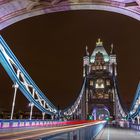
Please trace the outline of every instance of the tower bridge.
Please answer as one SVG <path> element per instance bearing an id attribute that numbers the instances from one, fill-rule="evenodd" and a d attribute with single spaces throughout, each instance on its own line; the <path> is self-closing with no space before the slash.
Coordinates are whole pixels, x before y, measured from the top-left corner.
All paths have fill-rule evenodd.
<path id="1" fill-rule="evenodd" d="M 0 62 L 13 82 L 14 84 L 14 95 L 11 114 L 11 120 L 4 120 L 0 121 L 0 128 L 16 127 L 41 126 L 54 126 L 59 128 L 65 125 L 69 125 L 71 131 L 75 131 L 75 125 L 81 124 L 84 126 L 76 127 L 80 131 L 86 131 L 87 122 L 92 130 L 91 124 L 95 128 L 93 132 L 90 137 L 94 134 L 94 138 L 99 132 L 103 127 L 105 122 L 103 120 L 111 119 L 116 121 L 118 123 L 123 120 L 123 123 L 127 123 L 127 127 L 135 128 L 139 129 L 140 118 L 140 84 L 138 87 L 133 103 L 129 112 L 125 111 L 122 104 L 121 99 L 118 88 L 117 75 L 117 64 L 116 55 L 114 52 L 113 45 L 110 46 L 111 50 L 109 54 L 106 51 L 103 45 L 103 43 L 99 38 L 91 55 L 89 55 L 87 46 L 83 60 L 83 84 L 80 92 L 78 97 L 73 104 L 67 108 L 63 110 L 58 110 L 41 91 L 34 82 L 22 66 L 16 57 L 6 43 L 0 35 Z M 16 95 L 18 88 L 30 103 L 31 107 L 29 119 L 25 121 L 23 120 L 18 121 L 13 119 L 14 108 L 15 106 Z M 34 120 L 32 121 L 33 106 L 36 106 L 42 113 L 42 121 Z M 14 130 L 18 135 L 16 137 L 28 138 L 29 136 L 25 137 L 24 129 L 18 133 Z M 11 134 L 2 134 L 0 138 L 15 138 L 15 135 Z M 44 129 L 42 130 L 39 129 L 37 134 L 30 137 L 41 136 L 44 134 Z M 52 120 L 45 120 L 45 114 L 50 114 L 52 117 Z M 53 116 L 57 116 L 57 119 L 63 118 L 68 119 L 64 121 L 57 120 Z M 54 135 L 56 133 L 54 129 L 47 134 Z M 67 133 L 63 127 L 59 132 Z M 38 131 L 35 129 L 32 131 L 29 130 L 29 134 Z M 97 120 L 100 120 L 99 125 L 95 125 Z M 70 121 L 69 120 L 81 120 L 80 122 Z M 83 120 L 95 120 L 92 122 L 85 121 Z M 87 137 L 86 132 L 83 137 Z M 9 133 L 11 132 L 6 130 Z"/>
<path id="2" fill-rule="evenodd" d="M 85 55 L 83 58 L 83 84 L 80 92 L 78 97 L 73 104 L 67 108 L 63 110 L 58 110 L 49 100 L 42 92 L 34 82 L 22 66 L 7 44 L 0 35 L 0 62 L 13 82 L 14 86 L 14 95 L 11 114 L 11 120 L 13 120 L 13 116 L 15 104 L 17 90 L 19 89 L 21 92 L 27 99 L 30 103 L 31 108 L 30 112 L 29 121 L 25 122 L 21 120 L 21 122 L 15 121 L 10 121 L 4 120 L 0 122 L 1 128 L 16 127 L 39 126 L 37 125 L 46 126 L 57 126 L 72 125 L 81 123 L 84 124 L 83 127 L 86 127 L 85 123 L 90 123 L 82 120 L 86 120 L 90 119 L 95 121 L 100 120 L 100 125 L 96 125 L 95 127 L 98 127 L 96 133 L 93 135 L 96 136 L 104 125 L 102 125 L 106 122 L 102 121 L 110 118 L 118 123 L 123 120 L 123 121 L 131 124 L 130 126 L 135 128 L 135 123 L 138 124 L 140 123 L 140 87 L 139 85 L 133 102 L 133 103 L 129 112 L 126 112 L 122 106 L 121 99 L 118 88 L 117 75 L 117 66 L 116 55 L 114 52 L 113 45 L 111 45 L 111 49 L 110 54 L 107 53 L 103 45 L 103 43 L 99 38 L 96 44 L 95 48 L 93 52 L 90 57 L 87 46 L 86 49 Z M 31 121 L 32 119 L 33 107 L 36 106 L 42 113 L 42 121 L 38 122 L 39 121 Z M 49 122 L 44 119 L 46 114 L 50 114 L 55 122 Z M 68 121 L 57 122 L 54 120 L 54 116 L 57 116 L 57 119 L 64 118 Z M 81 120 L 81 122 L 69 122 L 69 120 Z M 7 134 L 3 135 L 2 134 L 2 138 L 6 136 L 7 138 Z M 65 133 L 65 129 L 62 129 L 63 133 Z M 21 133 L 24 134 L 22 131 L 19 135 L 19 137 Z M 74 130 L 71 127 L 70 130 Z M 54 134 L 55 129 L 51 134 L 52 133 Z M 10 137 L 14 137 L 12 134 Z M 92 124 L 95 125 L 96 123 Z"/>
<path id="3" fill-rule="evenodd" d="M 103 42 L 101 42 L 99 38 L 97 42 L 96 43 L 96 47 L 90 57 L 89 54 L 87 47 L 86 48 L 85 56 L 83 58 L 83 78 L 85 79 L 79 96 L 75 102 L 73 106 L 72 106 L 64 112 L 64 115 L 68 115 L 69 116 L 75 112 L 76 112 L 76 109 L 81 111 L 81 116 L 79 115 L 73 115 L 76 117 L 83 119 L 88 119 L 89 116 L 91 116 L 95 119 L 100 119 L 102 115 L 102 119 L 104 119 L 108 117 L 110 117 L 113 119 L 119 119 L 124 118 L 127 116 L 127 112 L 125 112 L 121 104 L 120 99 L 121 98 L 119 94 L 118 88 L 117 77 L 117 67 L 116 54 L 114 53 L 113 44 L 111 46 L 111 51 L 109 55 L 108 54 L 103 46 Z M 103 113 L 103 114 L 99 114 L 99 112 Z"/>
<path id="4" fill-rule="evenodd" d="M 130 110 L 128 111 L 125 110 L 122 103 L 119 90 L 117 76 L 117 57 L 115 53 L 112 44 L 110 54 L 105 50 L 103 42 L 99 39 L 96 43 L 93 53 L 89 56 L 88 47 L 86 47 L 85 54 L 83 58 L 83 81 L 81 90 L 79 94 L 74 103 L 70 106 L 63 110 L 58 110 L 50 101 L 39 88 L 25 70 L 16 57 L 8 45 L 0 35 L 0 62 L 3 67 L 13 82 L 14 94 L 10 120 L 0 120 L 0 128 L 18 127 L 22 127 L 35 126 L 58 126 L 58 130 L 63 125 L 62 131 L 54 130 L 47 130 L 53 135 L 59 132 L 64 133 L 66 128 L 65 127 L 71 127 L 67 129 L 69 129 L 68 138 L 74 137 L 75 130 L 78 129 L 78 133 L 81 133 L 81 127 L 84 128 L 94 125 L 94 131 L 91 127 L 91 130 L 95 132 L 94 136 L 98 134 L 104 126 L 105 122 L 103 120 L 110 118 L 118 123 L 123 121 L 123 123 L 127 123 L 127 127 L 136 129 L 140 131 L 140 84 L 139 84 L 133 101 Z M 65 1 L 57 0 L 48 1 L 44 0 L 11 0 L 13 1 L 5 0 L 0 0 L 0 30 L 4 29 L 14 23 L 27 18 L 48 13 L 64 11 L 75 10 L 102 10 L 119 13 L 129 16 L 138 20 L 140 20 L 140 0 L 68 0 Z M 13 116 L 15 105 L 16 96 L 17 90 L 20 90 L 22 94 L 26 97 L 30 104 L 31 109 L 30 112 L 29 120 L 13 120 Z M 35 105 L 40 110 L 42 114 L 42 120 L 32 120 L 33 109 Z M 0 138 L 12 136 L 15 140 L 15 135 L 11 134 L 9 130 L 5 130 L 4 134 L 0 135 Z M 23 132 L 19 132 L 17 136 L 25 138 L 25 133 L 27 132 L 20 130 Z M 52 120 L 45 120 L 45 115 L 48 114 L 52 116 Z M 37 130 L 40 134 L 39 135 L 44 135 L 46 128 L 41 130 Z M 54 120 L 54 116 L 57 116 L 57 119 L 63 118 L 67 119 L 64 121 Z M 32 131 L 32 129 L 29 134 L 33 132 L 36 133 L 36 129 Z M 93 122 L 86 121 L 90 118 Z M 15 129 L 14 132 L 20 131 Z M 78 124 L 83 125 L 77 127 Z M 81 121 L 74 121 L 79 119 Z M 95 121 L 100 120 L 99 123 Z M 73 121 L 69 121 L 69 119 Z M 24 136 L 20 135 L 23 134 Z"/>

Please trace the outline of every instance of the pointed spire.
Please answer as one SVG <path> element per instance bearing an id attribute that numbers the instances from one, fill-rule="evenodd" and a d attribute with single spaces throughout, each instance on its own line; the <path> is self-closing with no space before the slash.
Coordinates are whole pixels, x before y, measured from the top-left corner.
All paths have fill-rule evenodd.
<path id="1" fill-rule="evenodd" d="M 114 46 L 112 42 L 111 47 L 110 55 L 111 54 L 115 53 L 114 52 Z"/>
<path id="2" fill-rule="evenodd" d="M 89 56 L 88 47 L 87 45 L 86 48 L 86 56 Z"/>
<path id="3" fill-rule="evenodd" d="M 103 46 L 103 43 L 99 37 L 97 43 L 96 41 L 96 46 Z"/>

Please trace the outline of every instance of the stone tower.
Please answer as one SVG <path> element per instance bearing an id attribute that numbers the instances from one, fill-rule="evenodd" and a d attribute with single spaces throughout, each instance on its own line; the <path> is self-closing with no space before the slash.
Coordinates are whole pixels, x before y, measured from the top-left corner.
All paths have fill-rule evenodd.
<path id="1" fill-rule="evenodd" d="M 92 115 L 93 119 L 104 119 L 108 116 L 114 118 L 115 114 L 115 95 L 114 80 L 114 76 L 117 76 L 117 70 L 116 55 L 114 54 L 113 45 L 111 45 L 111 51 L 109 55 L 108 54 L 103 46 L 103 43 L 99 38 L 97 42 L 96 43 L 96 47 L 90 57 L 89 55 L 87 46 L 86 49 L 85 55 L 83 58 L 83 77 L 86 77 L 87 80 L 86 85 L 85 92 L 85 96 L 84 100 L 85 102 L 84 107 L 85 105 L 84 113 L 85 119 L 89 119 L 87 118 Z"/>

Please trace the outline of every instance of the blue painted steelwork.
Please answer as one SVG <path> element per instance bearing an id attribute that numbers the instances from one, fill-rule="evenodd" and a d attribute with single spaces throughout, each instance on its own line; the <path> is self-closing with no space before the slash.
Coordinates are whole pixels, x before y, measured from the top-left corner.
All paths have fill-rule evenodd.
<path id="1" fill-rule="evenodd" d="M 128 117 L 129 118 L 133 118 L 131 119 L 135 118 L 135 117 L 140 115 L 140 83 L 139 83 L 136 91 L 134 99 L 132 103 Z"/>
<path id="2" fill-rule="evenodd" d="M 28 100 L 32 103 L 41 111 L 48 114 L 57 114 L 59 113 L 57 109 L 48 99 L 42 92 L 34 82 L 25 70 L 13 53 L 6 43 L 2 37 L 1 35 L 0 38 L 0 62 L 6 71 L 13 82 L 13 83 L 18 85 L 18 87 L 20 90 Z M 80 103 L 84 94 L 86 81 L 86 77 L 83 82 L 81 90 L 79 95 L 74 104 L 63 110 L 62 109 L 61 115 L 71 116 L 77 110 Z M 139 83 L 134 100 L 131 107 L 128 117 L 131 118 L 135 118 L 140 112 L 140 83 Z M 120 114 L 124 117 L 126 114 L 121 106 L 122 104 L 119 92 L 118 85 L 116 78 L 114 78 L 114 81 L 119 103 L 121 110 Z M 31 87 L 31 91 L 30 89 Z M 36 98 L 35 96 L 36 94 Z"/>
<path id="3" fill-rule="evenodd" d="M 6 43 L 2 37 L 1 35 L 0 38 L 0 62 L 8 74 L 11 79 L 14 83 L 14 84 L 18 84 L 18 87 L 20 90 L 28 100 L 34 104 L 39 110 L 48 114 L 55 114 L 57 113 L 57 109 L 56 108 L 47 98 L 38 87 L 31 78 L 20 63 L 11 50 Z M 31 91 L 29 90 L 30 86 L 32 88 L 30 89 L 35 91 Z M 35 97 L 36 94 L 36 99 Z"/>
<path id="4" fill-rule="evenodd" d="M 123 119 L 124 118 L 127 116 L 128 112 L 121 97 L 119 86 L 119 83 L 116 76 L 113 76 L 114 84 L 117 95 L 116 93 L 116 102 L 115 100 L 116 104 L 118 104 L 119 105 L 115 107 L 118 108 L 119 106 L 119 112 L 115 112 L 118 113 L 115 115 L 119 115 L 117 114 L 119 113 Z M 117 103 L 117 102 L 118 102 L 119 103 Z"/>

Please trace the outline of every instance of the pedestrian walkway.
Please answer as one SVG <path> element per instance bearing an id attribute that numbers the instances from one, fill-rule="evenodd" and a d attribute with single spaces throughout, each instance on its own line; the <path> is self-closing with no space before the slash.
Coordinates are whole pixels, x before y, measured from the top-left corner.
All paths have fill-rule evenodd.
<path id="1" fill-rule="evenodd" d="M 140 131 L 130 130 L 132 129 L 127 129 L 112 127 L 105 127 L 97 136 L 95 140 L 140 140 Z"/>

